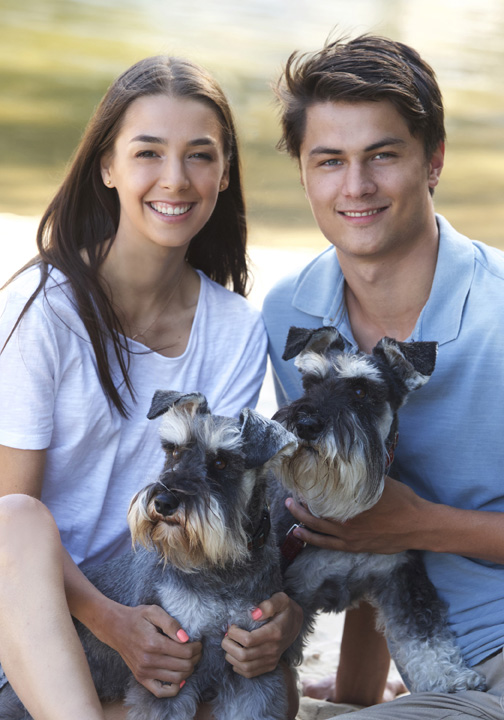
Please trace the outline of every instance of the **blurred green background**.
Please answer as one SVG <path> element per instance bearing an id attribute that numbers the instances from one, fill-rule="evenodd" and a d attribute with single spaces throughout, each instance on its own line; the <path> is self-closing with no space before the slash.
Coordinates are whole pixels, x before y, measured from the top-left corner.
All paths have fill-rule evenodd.
<path id="1" fill-rule="evenodd" d="M 371 31 L 411 44 L 434 66 L 445 98 L 448 136 L 447 162 L 435 204 L 458 229 L 471 236 L 504 247 L 504 0 L 249 0 L 241 3 L 219 0 L 0 0 L 0 213 L 39 215 L 52 197 L 92 110 L 113 78 L 141 57 L 164 52 L 186 56 L 208 67 L 217 77 L 232 101 L 242 144 L 246 191 L 252 242 L 257 244 L 299 247 L 323 247 L 327 242 L 318 236 L 292 161 L 275 150 L 278 134 L 277 116 L 270 87 L 292 49 L 311 50 L 320 47 L 333 28 L 350 35 Z"/>

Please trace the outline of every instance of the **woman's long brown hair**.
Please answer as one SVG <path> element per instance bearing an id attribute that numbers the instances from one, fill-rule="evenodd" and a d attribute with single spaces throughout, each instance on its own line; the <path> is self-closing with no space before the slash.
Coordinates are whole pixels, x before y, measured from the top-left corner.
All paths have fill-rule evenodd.
<path id="1" fill-rule="evenodd" d="M 187 255 L 189 263 L 223 286 L 230 285 L 235 292 L 245 296 L 248 277 L 246 246 L 246 224 L 239 155 L 234 122 L 228 102 L 217 82 L 206 70 L 186 60 L 170 57 L 158 56 L 145 59 L 132 66 L 111 85 L 89 123 L 64 181 L 41 219 L 37 235 L 38 255 L 17 273 L 15 277 L 28 267 L 39 264 L 41 272 L 40 283 L 27 302 L 5 344 L 9 341 L 22 318 L 41 291 L 45 290 L 53 266 L 61 271 L 72 290 L 78 312 L 90 337 L 103 390 L 122 416 L 128 416 L 127 407 L 113 381 L 107 349 L 110 340 L 129 394 L 134 400 L 134 391 L 128 374 L 129 356 L 123 330 L 107 293 L 99 282 L 99 269 L 115 237 L 119 222 L 120 208 L 117 192 L 104 186 L 101 174 L 100 162 L 105 153 L 112 151 L 126 111 L 133 101 L 143 96 L 160 94 L 197 100 L 213 108 L 221 126 L 224 152 L 230 163 L 229 187 L 219 194 L 214 212 L 204 227 L 191 241 Z"/>

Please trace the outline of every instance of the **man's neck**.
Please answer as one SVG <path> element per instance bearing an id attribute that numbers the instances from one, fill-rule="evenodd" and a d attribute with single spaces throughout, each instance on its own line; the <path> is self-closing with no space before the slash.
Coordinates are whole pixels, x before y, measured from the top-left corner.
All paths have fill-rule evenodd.
<path id="1" fill-rule="evenodd" d="M 413 331 L 419 316 L 430 294 L 437 261 L 438 241 L 437 233 L 433 233 L 404 257 L 393 257 L 386 260 L 361 260 L 348 262 L 346 258 L 338 256 L 346 282 L 345 289 L 345 298 L 349 319 L 354 337 L 360 349 L 369 353 L 382 337 L 387 336 L 401 341 L 407 339 Z"/>

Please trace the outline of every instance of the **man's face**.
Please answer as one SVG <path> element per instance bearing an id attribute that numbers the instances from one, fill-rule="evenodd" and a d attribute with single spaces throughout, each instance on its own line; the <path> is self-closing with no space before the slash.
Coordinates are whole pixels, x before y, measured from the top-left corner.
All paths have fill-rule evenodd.
<path id="1" fill-rule="evenodd" d="M 443 162 L 443 145 L 438 148 L 431 159 L 427 160 L 422 141 L 411 135 L 406 122 L 389 101 L 367 102 L 341 102 L 318 103 L 307 109 L 305 134 L 300 149 L 301 180 L 316 220 L 322 232 L 337 249 L 340 260 L 359 257 L 373 259 L 400 258 L 415 244 L 423 241 L 434 226 L 433 206 L 429 190 L 437 185 Z"/>

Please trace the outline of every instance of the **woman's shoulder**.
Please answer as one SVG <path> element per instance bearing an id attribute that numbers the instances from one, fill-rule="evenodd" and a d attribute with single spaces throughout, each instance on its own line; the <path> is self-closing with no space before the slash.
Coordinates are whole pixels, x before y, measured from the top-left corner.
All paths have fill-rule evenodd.
<path id="1" fill-rule="evenodd" d="M 22 270 L 7 283 L 2 290 L 2 295 L 14 296 L 29 299 L 38 287 L 42 279 L 43 268 L 41 263 L 35 262 Z M 47 270 L 46 290 L 50 290 L 59 289 L 68 284 L 68 280 L 64 274 L 55 267 L 48 265 Z"/>
<path id="2" fill-rule="evenodd" d="M 225 312 L 228 319 L 231 316 L 250 320 L 252 322 L 261 322 L 261 313 L 249 300 L 210 279 L 203 272 L 198 271 L 201 278 L 202 299 L 208 307 L 220 313 Z"/>
<path id="3" fill-rule="evenodd" d="M 44 285 L 40 287 L 43 276 L 43 269 L 40 263 L 35 263 L 22 271 L 9 282 L 2 290 L 0 294 L 0 316 L 6 320 L 11 317 L 15 319 L 23 312 L 28 302 L 34 297 L 27 310 L 28 314 L 37 314 L 53 321 L 57 318 L 62 321 L 65 326 L 70 322 L 74 323 L 77 310 L 70 285 L 66 276 L 54 266 L 47 266 L 47 275 Z M 39 287 L 39 292 L 34 296 Z"/>

